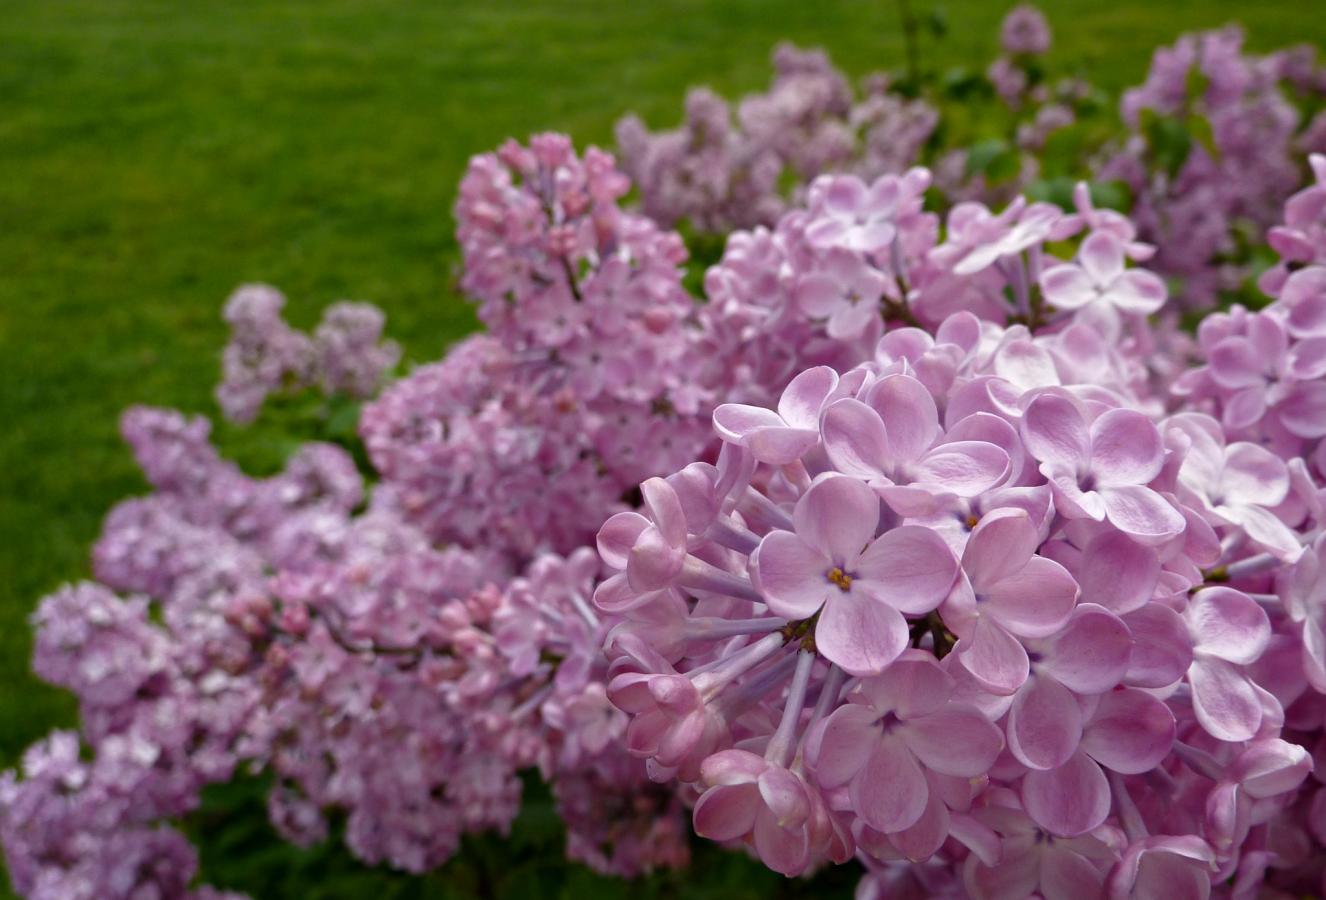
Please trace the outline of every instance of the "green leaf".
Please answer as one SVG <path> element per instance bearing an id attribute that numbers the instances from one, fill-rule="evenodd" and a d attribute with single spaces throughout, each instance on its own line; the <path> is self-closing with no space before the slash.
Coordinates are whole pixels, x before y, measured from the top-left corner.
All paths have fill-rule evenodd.
<path id="1" fill-rule="evenodd" d="M 929 11 L 924 18 L 924 24 L 931 35 L 937 38 L 942 38 L 946 36 L 949 30 L 948 14 L 942 6 L 936 6 Z"/>
<path id="2" fill-rule="evenodd" d="M 1209 120 L 1204 116 L 1193 114 L 1188 117 L 1187 123 L 1188 129 L 1193 138 L 1198 142 L 1212 159 L 1219 159 L 1220 152 L 1215 140 L 1212 126 Z"/>
<path id="3" fill-rule="evenodd" d="M 1020 169 L 1020 160 L 1017 151 L 1004 140 L 997 138 L 987 138 L 976 143 L 969 150 L 967 159 L 966 174 L 970 177 L 977 175 L 984 175 L 988 182 L 993 184 L 1008 180 L 1017 175 Z"/>
<path id="4" fill-rule="evenodd" d="M 1172 177 L 1176 175 L 1188 157 L 1192 147 L 1192 137 L 1183 122 L 1172 118 L 1159 116 L 1153 109 L 1143 109 L 1139 115 L 1139 125 L 1147 141 L 1156 164 Z"/>
<path id="5" fill-rule="evenodd" d="M 955 100 L 972 100 L 976 98 L 987 97 L 992 93 L 988 80 L 979 74 L 963 67 L 956 67 L 946 70 L 940 80 L 940 90 L 945 97 Z"/>
<path id="6" fill-rule="evenodd" d="M 1035 201 L 1052 203 L 1067 211 L 1071 211 L 1073 207 L 1073 191 L 1075 182 L 1072 178 L 1065 176 L 1050 178 L 1038 179 L 1027 186 L 1025 193 L 1028 198 Z"/>
<path id="7" fill-rule="evenodd" d="M 1058 174 L 1078 173 L 1082 171 L 1089 129 L 1081 123 L 1074 123 L 1049 133 L 1040 154 L 1043 172 Z"/>
<path id="8" fill-rule="evenodd" d="M 1185 96 L 1190 107 L 1195 105 L 1203 99 L 1210 84 L 1210 80 L 1198 65 L 1191 65 L 1185 77 Z"/>
<path id="9" fill-rule="evenodd" d="M 1093 204 L 1098 208 L 1107 208 L 1126 213 L 1131 210 L 1133 203 L 1132 193 L 1124 182 L 1117 180 L 1105 180 L 1089 182 L 1089 190 Z"/>
<path id="10" fill-rule="evenodd" d="M 338 395 L 332 399 L 331 409 L 327 418 L 325 428 L 328 437 L 338 442 L 343 442 L 356 440 L 361 407 L 359 402 Z"/>

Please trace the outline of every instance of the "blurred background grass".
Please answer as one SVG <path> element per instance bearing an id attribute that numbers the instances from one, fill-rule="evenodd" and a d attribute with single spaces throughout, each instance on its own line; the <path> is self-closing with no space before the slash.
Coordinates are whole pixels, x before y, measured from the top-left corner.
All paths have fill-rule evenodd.
<path id="1" fill-rule="evenodd" d="M 557 128 L 584 143 L 610 144 L 613 120 L 632 109 L 656 127 L 677 122 L 686 86 L 705 82 L 731 97 L 767 84 L 769 50 L 781 38 L 824 47 L 851 75 L 902 64 L 898 8 L 893 2 L 763 0 L 616 2 L 570 0 L 233 2 L 150 0 L 3 0 L 0 16 L 0 760 L 10 766 L 27 743 L 75 717 L 69 699 L 30 676 L 28 614 L 43 591 L 87 573 L 88 547 L 113 502 L 145 488 L 115 430 L 120 409 L 138 401 L 215 414 L 211 393 L 225 336 L 218 311 L 239 281 L 269 281 L 288 293 L 292 320 L 308 327 L 324 304 L 346 297 L 381 304 L 411 361 L 430 360 L 475 321 L 451 287 L 457 259 L 450 208 L 466 159 L 510 136 Z M 271 897 L 433 896 L 484 892 L 482 865 L 495 866 L 511 896 L 530 896 L 530 883 L 553 895 L 626 895 L 569 867 L 511 878 L 497 843 L 478 842 L 464 862 L 421 885 L 368 873 L 331 848 L 301 854 L 279 846 L 261 821 L 258 787 L 245 785 L 214 795 L 198 824 L 208 876 Z M 1115 89 L 1141 81 L 1152 49 L 1186 30 L 1242 20 L 1253 48 L 1264 50 L 1296 42 L 1326 43 L 1326 19 L 1295 3 L 1067 0 L 1045 5 L 1056 36 L 1049 66 Z M 929 68 L 984 67 L 995 51 L 997 25 L 1009 4 L 987 0 L 911 1 L 919 13 L 942 12 L 950 33 L 923 48 Z M 767 896 L 779 880 L 705 854 L 705 888 L 716 896 Z M 543 801 L 521 820 L 522 852 L 556 866 L 556 832 Z M 276 452 L 261 436 L 219 427 L 222 443 L 248 462 L 268 464 Z M 650 882 L 652 896 L 694 895 L 694 879 Z"/>

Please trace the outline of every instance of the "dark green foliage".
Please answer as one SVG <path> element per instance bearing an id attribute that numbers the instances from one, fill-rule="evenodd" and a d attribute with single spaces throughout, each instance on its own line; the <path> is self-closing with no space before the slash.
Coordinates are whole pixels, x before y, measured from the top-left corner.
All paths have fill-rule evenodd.
<path id="1" fill-rule="evenodd" d="M 469 900 L 476 897 L 491 900 L 665 900 L 684 897 L 700 900 L 796 900 L 800 898 L 849 896 L 861 870 L 854 864 L 822 872 L 817 877 L 791 880 L 779 876 L 743 854 L 727 851 L 699 838 L 692 841 L 693 865 L 687 872 L 662 872 L 634 881 L 606 878 L 563 859 L 564 833 L 550 794 L 534 773 L 527 773 L 522 811 L 509 837 L 493 834 L 465 838 L 461 853 L 443 868 L 422 877 L 361 865 L 341 849 L 339 828 L 328 841 L 307 849 L 294 848 L 281 841 L 266 821 L 263 810 L 267 779 L 245 778 L 206 791 L 204 811 L 191 818 L 186 829 L 203 849 L 203 869 L 212 883 L 250 892 L 256 897 L 296 897 L 318 900 L 367 897 L 376 900 Z"/>

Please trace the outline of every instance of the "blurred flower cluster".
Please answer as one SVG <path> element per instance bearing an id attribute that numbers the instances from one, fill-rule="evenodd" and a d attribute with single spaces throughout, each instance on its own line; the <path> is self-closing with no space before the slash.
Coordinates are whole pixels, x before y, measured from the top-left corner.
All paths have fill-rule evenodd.
<path id="1" fill-rule="evenodd" d="M 1281 205 L 1301 180 L 1303 156 L 1326 152 L 1326 71 L 1308 44 L 1261 56 L 1244 53 L 1242 32 L 1236 27 L 1182 36 L 1173 46 L 1158 48 L 1144 83 L 1123 93 L 1116 119 L 1102 92 L 1076 76 L 1054 77 L 1046 60 L 1052 37 L 1046 18 L 1032 6 L 1018 6 L 1009 13 L 1000 32 L 1001 53 L 981 75 L 954 73 L 924 85 L 878 73 L 864 78 L 859 95 L 823 53 L 782 45 L 773 52 L 774 78 L 768 91 L 743 97 L 735 107 L 706 88 L 693 89 L 686 99 L 684 120 L 678 129 L 651 132 L 637 116 L 626 116 L 616 126 L 623 168 L 635 181 L 644 213 L 665 224 L 684 222 L 697 231 L 724 234 L 735 228 L 774 225 L 785 212 L 804 204 L 807 189 L 816 176 L 829 172 L 855 174 L 867 181 L 923 164 L 934 171 L 933 191 L 947 204 L 970 200 L 1003 205 L 1021 192 L 1065 202 L 1064 184 L 1085 176 L 1122 198 L 1142 239 L 1157 245 L 1153 270 L 1176 283 L 1175 299 L 1185 307 L 1206 310 L 1248 286 L 1265 230 L 1278 222 Z"/>
<path id="2" fill-rule="evenodd" d="M 384 385 L 387 373 L 400 361 L 400 347 L 392 341 L 381 340 L 386 318 L 378 308 L 368 303 L 339 302 L 327 308 L 312 337 L 291 327 L 280 314 L 286 299 L 272 287 L 264 285 L 244 285 L 226 303 L 223 315 L 233 334 L 223 353 L 223 378 L 215 394 L 224 414 L 234 422 L 253 422 L 269 395 L 320 387 L 326 394 L 339 394 L 358 399 L 370 398 Z"/>

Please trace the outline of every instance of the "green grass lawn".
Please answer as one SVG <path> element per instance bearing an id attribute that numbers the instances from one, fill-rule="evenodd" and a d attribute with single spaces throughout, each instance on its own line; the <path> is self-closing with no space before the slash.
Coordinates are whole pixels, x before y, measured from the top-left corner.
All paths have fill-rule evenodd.
<path id="1" fill-rule="evenodd" d="M 148 2 L 144 0 L 5 0 L 0 7 L 0 474 L 0 762 L 11 765 L 25 745 L 55 725 L 73 724 L 72 704 L 30 676 L 28 614 L 43 591 L 87 573 L 88 548 L 108 507 L 144 486 L 115 430 L 120 409 L 138 401 L 211 414 L 223 331 L 218 308 L 230 290 L 241 281 L 272 281 L 288 293 L 292 319 L 307 326 L 328 301 L 368 299 L 387 309 L 391 334 L 403 340 L 410 360 L 430 360 L 475 321 L 451 288 L 456 260 L 450 206 L 467 157 L 512 136 L 547 129 L 568 130 L 578 143 L 609 142 L 615 117 L 634 109 L 654 125 L 675 123 L 687 85 L 704 82 L 731 96 L 766 84 L 769 50 L 780 38 L 824 46 L 853 75 L 902 62 L 897 10 L 893 3 L 745 0 L 629 3 L 490 0 L 481 3 L 363 0 L 300 2 Z M 1051 68 L 1080 71 L 1110 89 L 1140 81 L 1152 47 L 1185 30 L 1245 18 L 1253 47 L 1265 49 L 1297 41 L 1326 44 L 1326 19 L 1295 3 L 1071 1 L 1048 8 L 1056 39 Z M 1005 3 L 951 0 L 943 4 L 951 34 L 925 51 L 931 66 L 985 65 Z M 223 441 L 253 460 L 263 458 L 261 442 L 222 428 Z M 361 896 L 368 885 L 351 879 L 307 896 Z"/>

